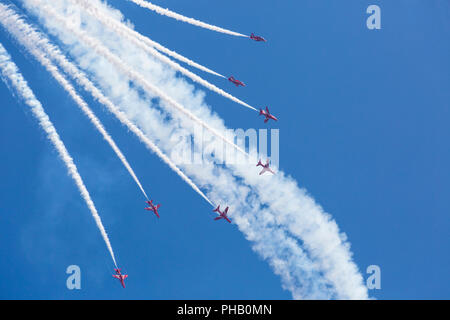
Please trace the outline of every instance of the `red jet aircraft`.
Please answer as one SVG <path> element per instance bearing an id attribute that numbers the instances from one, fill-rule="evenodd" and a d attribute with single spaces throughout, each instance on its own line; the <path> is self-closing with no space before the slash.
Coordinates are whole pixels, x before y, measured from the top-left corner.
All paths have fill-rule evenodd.
<path id="1" fill-rule="evenodd" d="M 254 40 L 258 42 L 266 42 L 266 41 L 263 37 L 257 36 L 256 36 L 252 33 L 251 32 L 250 39 Z"/>
<path id="2" fill-rule="evenodd" d="M 244 87 L 245 85 L 244 83 L 236 79 L 232 76 L 231 76 L 227 79 L 231 82 L 237 86 L 237 87 L 242 86 Z"/>
<path id="3" fill-rule="evenodd" d="M 265 111 L 262 109 L 260 109 L 260 111 L 259 115 L 264 115 L 265 117 L 264 123 L 267 123 L 269 120 L 270 119 L 277 121 L 278 119 L 274 116 L 271 114 L 270 113 L 268 108 L 266 105 L 266 111 Z"/>
<path id="4" fill-rule="evenodd" d="M 149 200 L 151 201 L 146 201 L 146 203 L 151 207 L 146 207 L 145 210 L 152 211 L 155 213 L 158 218 L 160 218 L 160 217 L 157 210 L 158 210 L 158 209 L 161 205 L 159 204 L 155 206 L 152 202 L 154 200 Z"/>
<path id="5" fill-rule="evenodd" d="M 215 212 L 219 212 L 220 216 L 215 218 L 214 220 L 217 220 L 224 219 L 230 223 L 231 223 L 230 219 L 228 218 L 227 213 L 229 208 L 227 206 L 226 209 L 223 211 L 224 212 L 220 211 L 220 206 L 219 204 L 217 208 L 212 211 Z"/>
<path id="6" fill-rule="evenodd" d="M 125 285 L 124 280 L 129 276 L 127 275 L 123 275 L 121 274 L 121 270 L 120 268 L 116 268 L 114 269 L 116 273 L 115 275 L 111 275 L 115 278 L 118 279 L 123 287 L 124 289 L 125 287 Z"/>
<path id="7" fill-rule="evenodd" d="M 261 172 L 258 174 L 261 175 L 266 172 L 272 172 L 270 173 L 274 174 L 276 173 L 272 171 L 269 166 L 269 159 L 267 159 L 266 164 L 262 164 L 261 160 L 259 160 L 258 164 L 255 166 L 262 166 L 263 168 Z"/>

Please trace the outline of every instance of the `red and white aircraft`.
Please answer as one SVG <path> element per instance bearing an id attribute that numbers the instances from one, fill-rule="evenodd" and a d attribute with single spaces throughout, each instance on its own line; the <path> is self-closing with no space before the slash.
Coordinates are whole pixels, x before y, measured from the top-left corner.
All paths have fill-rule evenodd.
<path id="1" fill-rule="evenodd" d="M 225 207 L 227 208 L 223 211 L 224 212 L 220 211 L 220 206 L 219 204 L 217 208 L 212 211 L 215 212 L 219 212 L 220 216 L 215 218 L 214 220 L 217 220 L 224 219 L 230 223 L 231 223 L 230 219 L 228 218 L 227 214 L 229 207 Z"/>
<path id="2" fill-rule="evenodd" d="M 227 79 L 231 82 L 237 86 L 235 87 L 243 86 L 244 88 L 245 84 L 244 83 L 236 79 L 232 76 L 231 76 Z"/>
<path id="3" fill-rule="evenodd" d="M 121 274 L 121 270 L 120 268 L 116 268 L 114 269 L 116 273 L 115 275 L 111 275 L 115 278 L 118 279 L 123 287 L 124 289 L 125 287 L 125 285 L 124 280 L 129 276 L 127 275 L 123 275 Z"/>
<path id="4" fill-rule="evenodd" d="M 266 42 L 266 39 L 262 38 L 264 37 L 257 36 L 252 33 L 251 32 L 250 39 L 254 40 L 258 42 Z"/>
<path id="5" fill-rule="evenodd" d="M 158 218 L 160 218 L 160 217 L 157 210 L 158 210 L 158 209 L 161 205 L 159 204 L 155 206 L 152 202 L 154 200 L 149 200 L 151 201 L 146 201 L 146 203 L 151 207 L 146 207 L 145 210 L 152 211 L 155 213 Z"/>
<path id="6" fill-rule="evenodd" d="M 266 111 L 265 111 L 262 109 L 260 109 L 260 111 L 259 115 L 264 115 L 265 117 L 264 123 L 266 123 L 271 119 L 275 121 L 279 120 L 274 116 L 271 114 L 270 113 L 268 108 L 266 105 Z"/>
<path id="7" fill-rule="evenodd" d="M 258 174 L 261 175 L 266 172 L 272 172 L 270 173 L 275 174 L 274 170 L 273 172 L 272 170 L 269 166 L 269 159 L 267 159 L 266 164 L 262 164 L 262 163 L 260 159 L 258 163 L 256 166 L 262 166 L 263 168 L 261 172 Z"/>

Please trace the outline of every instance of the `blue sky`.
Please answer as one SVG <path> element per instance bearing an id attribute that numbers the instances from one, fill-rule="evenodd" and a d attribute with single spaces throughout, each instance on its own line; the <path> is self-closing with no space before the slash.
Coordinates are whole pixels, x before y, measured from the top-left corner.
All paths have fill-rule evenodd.
<path id="1" fill-rule="evenodd" d="M 235 88 L 226 82 L 206 74 L 202 76 L 253 105 L 268 105 L 281 121 L 269 126 L 280 129 L 280 167 L 293 177 L 334 217 L 351 242 L 355 260 L 365 279 L 367 266 L 374 264 L 381 266 L 381 290 L 370 290 L 371 296 L 382 299 L 449 298 L 449 244 L 450 176 L 449 163 L 450 51 L 448 19 L 450 7 L 447 1 L 291 1 L 287 3 L 268 1 L 154 1 L 178 12 L 240 32 L 261 34 L 270 41 L 264 44 L 203 30 L 144 10 L 126 1 L 110 1 L 135 24 L 137 30 L 172 49 L 226 75 L 234 75 L 246 83 L 247 88 Z M 2 28 L 0 41 L 10 53 L 51 118 L 72 155 L 101 215 L 120 263 L 129 275 L 125 291 L 111 277 L 112 263 L 94 222 L 65 169 L 30 113 L 0 84 L 1 109 L 0 126 L 0 265 L 3 279 L 0 283 L 0 299 L 68 299 L 290 299 L 290 294 L 283 289 L 267 263 L 251 250 L 251 245 L 233 225 L 212 222 L 209 205 L 88 96 L 84 96 L 128 158 L 148 192 L 162 204 L 159 221 L 143 210 L 143 199 L 133 181 L 100 136 L 49 74 L 12 41 Z M 231 128 L 264 128 L 256 114 L 208 91 L 206 100 Z M 82 290 L 67 291 L 65 269 L 72 264 L 80 265 L 82 274 Z M 371 4 L 379 4 L 382 15 L 382 30 L 367 30 L 365 9 Z"/>

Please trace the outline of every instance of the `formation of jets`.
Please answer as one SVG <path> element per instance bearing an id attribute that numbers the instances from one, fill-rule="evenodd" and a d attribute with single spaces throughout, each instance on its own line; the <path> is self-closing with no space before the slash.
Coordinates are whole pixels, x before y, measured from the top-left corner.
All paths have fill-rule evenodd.
<path id="1" fill-rule="evenodd" d="M 278 119 L 270 113 L 268 107 L 266 107 L 266 110 L 260 109 L 260 111 L 259 115 L 264 115 L 265 117 L 264 123 L 266 123 L 271 119 L 275 121 L 279 120 Z M 242 86 L 242 87 L 246 86 L 243 82 L 235 78 L 233 77 L 235 76 L 231 76 L 227 79 L 237 87 Z M 252 32 L 249 38 L 255 41 L 260 42 L 267 42 L 267 40 L 260 36 L 253 35 L 255 34 L 253 33 Z"/>
<path id="2" fill-rule="evenodd" d="M 220 209 L 220 205 L 212 211 L 216 212 L 220 215 L 214 218 L 215 221 L 223 219 L 230 223 L 232 223 L 228 216 L 228 212 L 229 208 L 228 205 L 222 212 Z M 120 281 L 123 288 L 125 288 L 124 280 L 129 276 L 126 274 L 122 274 L 120 268 L 114 268 L 115 274 L 111 275 Z M 265 116 L 264 123 L 266 123 L 271 119 L 277 121 L 278 119 L 270 113 L 267 105 L 265 109 L 266 110 L 260 109 L 259 115 Z M 160 218 L 158 211 L 160 204 L 154 205 L 152 200 L 148 201 L 144 201 L 149 205 L 143 209 L 151 211 L 159 218 Z M 263 164 L 260 159 L 256 166 L 262 166 L 262 171 L 258 174 L 261 175 L 266 172 L 275 173 L 269 166 L 270 162 L 268 158 L 265 164 Z M 237 87 L 242 86 L 242 87 L 247 86 L 243 83 L 232 76 L 227 79 Z M 263 37 L 257 36 L 252 33 L 249 38 L 258 42 L 267 42 Z"/>

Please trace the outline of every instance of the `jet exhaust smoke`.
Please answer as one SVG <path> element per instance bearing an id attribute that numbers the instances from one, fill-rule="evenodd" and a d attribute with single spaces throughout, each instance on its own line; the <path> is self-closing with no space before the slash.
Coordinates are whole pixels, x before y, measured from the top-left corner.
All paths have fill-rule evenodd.
<path id="1" fill-rule="evenodd" d="M 12 58 L 0 42 L 0 69 L 2 79 L 8 87 L 16 92 L 31 109 L 33 115 L 38 120 L 40 127 L 46 132 L 47 137 L 57 150 L 59 156 L 66 166 L 70 175 L 76 183 L 82 197 L 85 201 L 99 229 L 109 251 L 115 266 L 117 267 L 115 256 L 107 234 L 100 217 L 87 189 L 81 177 L 73 160 L 56 130 L 56 129 L 45 112 L 41 104 L 37 99 L 20 72 L 18 68 L 11 59 Z"/>
<path id="2" fill-rule="evenodd" d="M 82 71 L 77 68 L 74 64 L 67 60 L 60 50 L 56 46 L 52 45 L 46 37 L 35 30 L 22 19 L 11 9 L 0 4 L 0 18 L 7 29 L 25 48 L 31 52 L 38 52 L 37 44 L 54 60 L 63 68 L 65 72 L 75 79 L 79 85 L 89 92 L 113 114 L 115 115 L 117 119 L 138 137 L 149 149 L 155 153 L 177 174 L 201 196 L 209 203 L 213 206 L 213 204 L 207 196 L 193 183 L 191 179 L 184 174 L 141 130 L 129 120 L 125 114 L 106 97 L 102 93 L 86 76 Z M 141 186 L 141 189 L 147 199 L 149 199 Z M 140 186 L 138 179 L 137 184 Z"/>
<path id="3" fill-rule="evenodd" d="M 39 0 L 31 0 L 29 1 L 40 5 L 40 9 L 46 12 L 50 15 L 64 27 L 72 32 L 85 44 L 93 49 L 98 54 L 102 56 L 115 66 L 130 79 L 138 83 L 145 90 L 156 95 L 162 100 L 184 114 L 191 119 L 234 148 L 238 151 L 247 156 L 247 153 L 228 139 L 222 134 L 210 126 L 205 122 L 199 118 L 186 108 L 166 94 L 160 89 L 149 82 L 141 75 L 135 71 L 120 58 L 115 55 L 99 41 L 89 35 L 85 32 L 70 26 L 53 8 L 48 5 L 43 3 Z"/>
<path id="4" fill-rule="evenodd" d="M 110 28 L 127 39 L 134 44 L 159 60 L 167 64 L 176 70 L 208 89 L 219 94 L 228 99 L 239 104 L 255 111 L 259 112 L 260 111 L 228 93 L 205 80 L 170 59 L 153 48 L 148 46 L 142 42 L 141 35 L 133 30 L 102 13 L 91 5 L 89 5 L 83 0 L 72 0 L 72 2 L 77 3 L 85 9 L 87 13 L 99 20 L 104 26 Z"/>
<path id="5" fill-rule="evenodd" d="M 103 125 L 86 103 L 77 93 L 73 86 L 69 82 L 58 70 L 56 66 L 52 64 L 50 60 L 41 52 L 35 49 L 28 48 L 30 52 L 52 75 L 59 84 L 66 90 L 76 103 L 78 106 L 108 143 L 140 189 L 147 200 L 148 198 L 141 184 L 134 171 L 131 167 L 126 158 L 106 130 Z M 9 32 L 15 30 L 8 24 L 9 20 L 3 17 L 0 22 Z M 4 5 L 0 3 L 0 15 L 8 14 Z"/>
<path id="6" fill-rule="evenodd" d="M 244 37 L 249 37 L 243 34 L 231 31 L 220 27 L 205 23 L 201 21 L 192 18 L 186 17 L 182 15 L 155 5 L 147 1 L 139 0 L 129 0 L 142 7 L 153 11 L 159 14 L 181 21 L 203 28 L 222 33 L 235 36 Z"/>
<path id="7" fill-rule="evenodd" d="M 88 1 L 84 1 L 75 0 L 78 4 L 84 8 L 89 14 L 93 15 L 97 18 L 109 27 L 114 28 L 120 28 L 122 33 L 126 33 L 128 37 L 132 36 L 139 40 L 139 46 L 143 47 L 144 50 L 147 50 L 146 47 L 150 47 L 154 48 L 163 53 L 189 65 L 205 72 L 224 78 L 226 77 L 212 70 L 189 59 L 173 51 L 168 49 L 157 42 L 141 34 L 121 23 L 113 18 L 108 16 L 104 10 L 100 13 L 99 7 L 95 7 L 91 5 Z M 104 14 L 100 19 L 100 15 Z M 105 23 L 103 21 L 107 20 Z"/>

